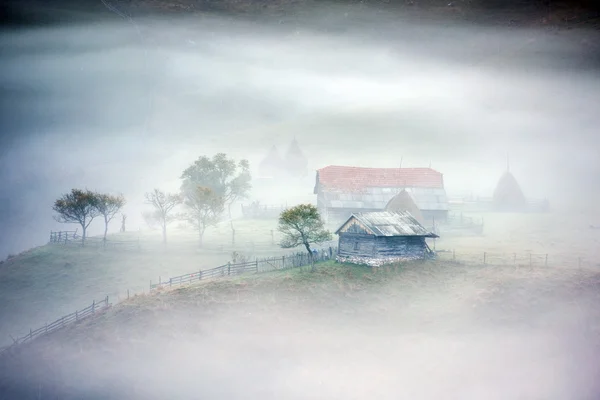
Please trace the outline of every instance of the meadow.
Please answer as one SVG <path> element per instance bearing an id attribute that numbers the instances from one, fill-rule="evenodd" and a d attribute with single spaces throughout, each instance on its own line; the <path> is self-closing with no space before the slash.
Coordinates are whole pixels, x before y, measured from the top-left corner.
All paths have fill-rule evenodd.
<path id="1" fill-rule="evenodd" d="M 600 315 L 597 308 L 600 273 L 589 268 L 493 267 L 436 260 L 395 265 L 378 269 L 328 262 L 319 264 L 315 274 L 299 269 L 221 279 L 134 297 L 97 316 L 35 340 L 13 357 L 0 360 L 0 386 L 6 395 L 26 399 L 49 397 L 155 399 L 171 397 L 186 398 L 349 398 L 454 398 L 593 399 L 598 392 L 597 364 Z"/>
<path id="2" fill-rule="evenodd" d="M 209 269 L 232 261 L 234 251 L 249 259 L 269 257 L 287 254 L 298 251 L 297 249 L 281 249 L 278 244 L 277 220 L 239 220 L 234 223 L 236 227 L 236 243 L 232 246 L 229 223 L 222 223 L 206 230 L 202 248 L 198 247 L 198 236 L 192 231 L 179 228 L 170 228 L 167 246 L 163 244 L 160 232 L 153 231 L 110 234 L 105 248 L 100 237 L 90 237 L 85 248 L 75 244 L 50 244 L 29 250 L 7 260 L 0 267 L 0 346 L 13 343 L 9 335 L 16 337 L 72 312 L 108 295 L 112 303 L 131 295 L 148 292 L 150 282 L 199 270 Z"/>
<path id="3" fill-rule="evenodd" d="M 279 236 L 275 220 L 235 220 L 236 242 L 232 246 L 229 223 L 224 222 L 206 231 L 202 249 L 198 248 L 198 240 L 195 233 L 180 226 L 170 229 L 168 244 L 164 247 L 159 231 L 129 232 L 110 235 L 106 248 L 101 243 L 101 239 L 92 237 L 87 246 L 53 244 L 32 249 L 6 261 L 0 268 L 0 344 L 5 345 L 12 342 L 9 335 L 16 337 L 87 305 L 94 299 L 101 299 L 108 295 L 111 301 L 115 303 L 131 295 L 148 292 L 150 282 L 225 264 L 232 260 L 234 251 L 249 259 L 282 255 L 299 250 L 282 249 L 278 246 Z M 599 268 L 600 231 L 589 229 L 589 222 L 584 215 L 552 213 L 542 214 L 489 214 L 474 215 L 485 220 L 484 234 L 480 236 L 441 237 L 435 244 L 442 260 L 456 259 L 481 265 L 484 251 L 489 263 L 510 265 L 514 255 L 518 255 L 518 264 L 529 264 L 528 253 L 534 253 L 533 264 L 546 265 L 544 255 L 548 255 L 548 268 L 576 267 Z"/>

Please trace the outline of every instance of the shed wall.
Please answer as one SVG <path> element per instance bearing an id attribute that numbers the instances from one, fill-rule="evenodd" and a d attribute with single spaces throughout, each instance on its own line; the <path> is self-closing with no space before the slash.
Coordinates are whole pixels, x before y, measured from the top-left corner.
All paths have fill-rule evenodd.
<path id="1" fill-rule="evenodd" d="M 425 257 L 426 249 L 425 237 L 396 236 L 394 237 L 376 237 L 373 235 L 366 235 L 347 233 L 340 233 L 338 248 L 338 255 L 345 257 L 373 257 L 378 258 L 401 257 Z"/>

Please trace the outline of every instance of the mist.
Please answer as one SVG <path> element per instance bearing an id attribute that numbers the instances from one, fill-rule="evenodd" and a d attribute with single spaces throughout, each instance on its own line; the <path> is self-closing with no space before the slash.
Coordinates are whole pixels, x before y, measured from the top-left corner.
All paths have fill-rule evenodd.
<path id="1" fill-rule="evenodd" d="M 591 33 L 504 29 L 410 20 L 402 15 L 352 14 L 338 8 L 317 8 L 303 19 L 250 22 L 216 17 L 170 21 L 155 17 L 113 22 L 107 19 L 94 23 L 3 32 L 2 94 L 2 226 L 13 233 L 2 244 L 2 256 L 44 243 L 48 230 L 58 227 L 52 219 L 52 201 L 73 186 L 125 193 L 132 227 L 141 227 L 140 209 L 144 192 L 156 187 L 176 187 L 180 172 L 199 155 L 221 152 L 249 159 L 254 167 L 273 144 L 282 146 L 295 136 L 308 155 L 311 169 L 336 164 L 367 166 L 399 166 L 428 166 L 443 172 L 448 193 L 490 194 L 510 155 L 511 167 L 530 197 L 551 199 L 553 204 L 569 208 L 593 205 L 598 199 L 597 179 L 600 169 L 597 154 L 598 93 L 597 54 Z M 301 190 L 309 194 L 313 188 L 306 184 Z"/>
<path id="2" fill-rule="evenodd" d="M 249 160 L 255 178 L 258 164 L 273 145 L 283 150 L 295 137 L 308 159 L 309 176 L 267 189 L 257 180 L 247 203 L 257 200 L 264 204 L 313 202 L 314 170 L 330 165 L 374 167 L 431 167 L 443 173 L 447 195 L 490 196 L 508 163 L 528 198 L 549 199 L 554 214 L 534 227 L 510 217 L 492 217 L 487 239 L 473 240 L 472 249 L 518 245 L 520 250 L 541 247 L 565 264 L 548 283 L 544 270 L 508 268 L 496 275 L 484 268 L 447 273 L 425 268 L 426 279 L 399 275 L 372 289 L 375 278 L 339 278 L 326 289 L 306 278 L 301 288 L 290 287 L 290 277 L 249 288 L 233 281 L 207 289 L 180 307 L 185 290 L 135 298 L 113 314 L 40 338 L 13 369 L 13 395 L 34 396 L 65 384 L 64 398 L 248 398 L 411 398 L 510 399 L 514 398 L 595 399 L 598 393 L 598 337 L 593 318 L 597 313 L 597 273 L 570 270 L 582 253 L 596 270 L 600 237 L 586 234 L 589 225 L 600 226 L 600 164 L 598 135 L 600 92 L 598 33 L 583 29 L 567 30 L 516 28 L 417 17 L 408 13 L 320 4 L 303 13 L 256 19 L 205 14 L 200 17 L 139 16 L 127 21 L 107 12 L 86 22 L 2 30 L 1 34 L 0 109 L 0 259 L 48 242 L 49 231 L 71 229 L 53 220 L 52 202 L 75 187 L 125 195 L 128 231 L 146 230 L 144 193 L 156 188 L 177 192 L 182 171 L 200 156 L 223 152 L 232 158 Z M 178 266 L 140 266 L 124 273 L 102 293 L 118 293 L 141 273 L 179 273 L 191 252 L 177 255 Z M 52 306 L 57 314 L 84 307 L 74 297 L 97 294 L 99 284 L 91 277 L 86 286 L 67 291 Z M 68 274 L 64 257 L 56 259 L 57 274 Z M 102 234 L 102 221 L 93 222 L 89 234 Z M 476 308 L 480 298 L 493 298 L 493 306 Z M 467 252 L 466 239 L 446 242 Z M 41 306 L 33 312 L 39 323 L 47 316 Z M 162 264 L 158 248 L 146 255 Z M 14 304 L 3 304 L 3 311 L 21 310 Z M 111 261 L 121 256 L 116 252 L 101 259 Z M 529 272 L 539 279 L 519 281 Z M 119 222 L 112 222 L 110 232 L 118 231 Z M 0 381 L 0 392 L 10 386 Z"/>

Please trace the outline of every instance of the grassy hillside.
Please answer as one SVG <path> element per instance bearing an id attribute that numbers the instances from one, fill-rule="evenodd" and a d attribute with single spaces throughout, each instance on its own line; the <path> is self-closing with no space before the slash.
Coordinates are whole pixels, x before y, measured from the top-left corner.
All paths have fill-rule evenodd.
<path id="1" fill-rule="evenodd" d="M 279 248 L 275 220 L 236 220 L 237 237 L 235 245 L 231 245 L 230 230 L 225 223 L 206 231 L 203 249 L 198 249 L 196 236 L 193 231 L 171 229 L 168 247 L 163 246 L 158 232 L 116 234 L 109 237 L 109 245 L 105 250 L 94 237 L 86 248 L 70 245 L 49 245 L 33 249 L 11 259 L 0 266 L 0 346 L 11 343 L 10 335 L 21 336 L 36 328 L 90 304 L 93 299 L 101 299 L 108 295 L 113 303 L 127 297 L 127 289 L 131 294 L 147 292 L 150 282 L 221 265 L 231 260 L 234 250 L 248 257 L 269 257 L 294 251 Z M 457 260 L 476 262 L 482 262 L 484 251 L 489 261 L 511 264 L 513 253 L 517 253 L 519 263 L 529 264 L 528 252 L 534 253 L 533 261 L 535 265 L 545 265 L 544 255 L 549 254 L 549 267 L 579 267 L 579 257 L 584 267 L 596 267 L 600 261 L 600 235 L 598 230 L 590 230 L 585 216 L 553 214 L 488 214 L 483 216 L 485 223 L 484 235 L 480 237 L 443 237 L 435 242 L 437 250 L 454 250 Z M 439 255 L 445 259 L 452 259 L 452 252 Z"/>
<path id="2" fill-rule="evenodd" d="M 202 269 L 209 269 L 231 261 L 234 251 L 252 259 L 287 254 L 296 250 L 283 250 L 278 245 L 279 236 L 276 230 L 276 221 L 244 220 L 236 222 L 237 233 L 235 246 L 231 244 L 229 225 L 222 224 L 207 230 L 202 248 L 198 248 L 198 239 L 193 231 L 171 229 L 168 246 L 163 246 L 159 232 L 131 233 L 110 235 L 106 249 L 101 245 L 101 238 L 91 238 L 87 246 L 53 244 L 32 249 L 9 259 L 0 266 L 0 345 L 11 344 L 9 335 L 20 336 L 36 328 L 90 304 L 92 300 L 103 298 L 107 295 L 115 302 L 126 297 L 128 288 L 131 294 L 148 291 L 150 280 L 156 281 Z"/>
<path id="3" fill-rule="evenodd" d="M 145 398 L 392 398 L 396 396 L 429 400 L 450 392 L 456 397 L 582 399 L 594 393 L 593 356 L 600 354 L 593 344 L 600 333 L 600 314 L 598 310 L 600 275 L 595 270 L 562 268 L 489 268 L 444 262 L 424 262 L 399 265 L 374 272 L 367 268 L 331 263 L 320 264 L 317 273 L 295 270 L 215 281 L 130 299 L 94 319 L 84 321 L 30 343 L 15 357 L 3 360 L 1 392 L 24 399 L 57 395 L 61 398 Z"/>

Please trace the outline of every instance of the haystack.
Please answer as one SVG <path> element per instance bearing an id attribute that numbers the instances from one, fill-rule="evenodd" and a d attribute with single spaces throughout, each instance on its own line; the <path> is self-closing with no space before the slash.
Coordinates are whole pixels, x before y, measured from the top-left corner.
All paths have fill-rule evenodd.
<path id="1" fill-rule="evenodd" d="M 308 163 L 307 159 L 304 154 L 300 148 L 298 143 L 295 138 L 294 138 L 289 147 L 284 158 L 287 169 L 289 173 L 295 176 L 305 176 L 307 172 L 307 167 Z"/>
<path id="2" fill-rule="evenodd" d="M 506 171 L 499 181 L 493 194 L 493 202 L 495 210 L 508 211 L 524 211 L 527 207 L 527 201 L 515 177 L 508 171 Z"/>
<path id="3" fill-rule="evenodd" d="M 402 190 L 388 202 L 385 208 L 385 211 L 396 212 L 406 211 L 410 213 L 420 224 L 424 224 L 424 219 L 422 214 L 409 192 Z"/>

